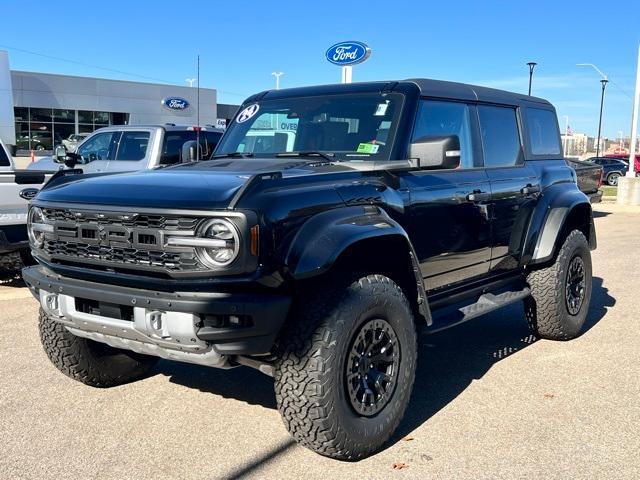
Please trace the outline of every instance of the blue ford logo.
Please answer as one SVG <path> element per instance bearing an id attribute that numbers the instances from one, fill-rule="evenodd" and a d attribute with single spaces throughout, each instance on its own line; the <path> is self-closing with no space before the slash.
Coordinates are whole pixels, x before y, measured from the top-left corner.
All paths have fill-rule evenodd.
<path id="1" fill-rule="evenodd" d="M 364 62 L 371 55 L 371 49 L 364 43 L 356 41 L 340 42 L 332 46 L 326 51 L 326 57 L 329 62 L 339 66 L 346 66 L 353 65 Z"/>
<path id="2" fill-rule="evenodd" d="M 166 108 L 170 110 L 184 111 L 189 108 L 190 104 L 186 99 L 178 97 L 167 97 L 162 100 L 162 105 Z"/>

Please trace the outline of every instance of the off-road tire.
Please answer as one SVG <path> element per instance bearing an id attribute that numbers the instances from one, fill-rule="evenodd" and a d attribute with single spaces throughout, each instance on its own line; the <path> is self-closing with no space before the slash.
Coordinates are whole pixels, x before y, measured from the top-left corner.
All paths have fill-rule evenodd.
<path id="1" fill-rule="evenodd" d="M 556 340 L 568 340 L 576 337 L 580 333 L 587 316 L 592 290 L 592 267 L 590 251 L 587 240 L 582 232 L 574 229 L 566 238 L 555 259 L 554 263 L 547 267 L 531 271 L 527 276 L 527 281 L 531 290 L 531 296 L 525 299 L 525 312 L 529 324 L 536 334 L 541 338 Z M 571 314 L 568 308 L 565 289 L 569 267 L 573 259 L 579 255 L 584 265 L 585 278 L 584 297 L 576 314 Z"/>
<path id="2" fill-rule="evenodd" d="M 400 422 L 408 404 L 414 381 L 417 355 L 416 329 L 411 308 L 401 288 L 390 279 L 381 275 L 366 275 L 351 281 L 331 281 L 332 287 L 311 291 L 297 302 L 280 338 L 281 353 L 275 369 L 275 386 L 277 405 L 285 425 L 297 442 L 322 455 L 341 460 L 358 460 L 370 455 L 380 448 L 391 436 Z M 357 335 L 373 319 L 382 319 L 391 326 L 397 337 L 400 352 L 395 387 L 388 401 L 377 414 L 371 416 L 358 414 L 351 402 L 346 382 L 348 356 Z"/>
<path id="3" fill-rule="evenodd" d="M 144 376 L 157 362 L 157 358 L 114 348 L 101 343 L 75 336 L 60 323 L 49 318 L 44 311 L 40 308 L 39 325 L 40 337 L 44 349 L 48 357 L 55 367 L 70 378 L 94 387 L 105 388 L 119 385 L 136 380 Z"/>

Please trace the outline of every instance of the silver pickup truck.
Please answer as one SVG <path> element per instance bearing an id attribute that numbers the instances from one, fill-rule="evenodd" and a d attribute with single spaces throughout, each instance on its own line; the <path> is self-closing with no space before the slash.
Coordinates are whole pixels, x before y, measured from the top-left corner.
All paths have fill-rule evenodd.
<path id="1" fill-rule="evenodd" d="M 30 259 L 26 224 L 27 222 L 27 206 L 29 199 L 35 196 L 44 183 L 53 174 L 40 171 L 15 170 L 11 154 L 0 140 L 0 255 L 19 250 L 24 259 Z"/>
<path id="2" fill-rule="evenodd" d="M 196 152 L 196 159 L 209 158 L 224 131 L 205 127 L 181 126 L 170 124 L 163 125 L 137 125 L 105 127 L 94 132 L 79 145 L 74 153 L 68 152 L 61 146 L 57 147 L 54 157 L 46 157 L 30 165 L 27 169 L 54 171 L 64 168 L 63 164 L 73 163 L 85 173 L 122 172 L 150 169 L 180 163 L 188 160 L 185 146 L 195 146 L 197 137 L 200 143 L 199 156 Z"/>

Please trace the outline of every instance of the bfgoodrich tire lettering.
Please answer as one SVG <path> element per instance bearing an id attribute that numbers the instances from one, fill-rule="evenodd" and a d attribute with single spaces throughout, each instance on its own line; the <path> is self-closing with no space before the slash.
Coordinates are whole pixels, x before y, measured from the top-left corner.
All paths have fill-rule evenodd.
<path id="1" fill-rule="evenodd" d="M 538 336 L 542 338 L 558 340 L 567 340 L 576 337 L 583 327 L 588 311 L 592 289 L 592 268 L 590 252 L 587 240 L 581 231 L 573 230 L 566 238 L 553 264 L 547 267 L 530 272 L 527 277 L 532 294 L 525 302 L 525 309 L 528 321 L 530 325 Z M 583 275 L 582 282 L 579 276 Z"/>
<path id="2" fill-rule="evenodd" d="M 139 354 L 114 348 L 107 345 L 73 335 L 61 324 L 49 318 L 41 308 L 39 320 L 40 337 L 44 349 L 51 362 L 63 373 L 73 379 L 94 387 L 110 387 L 130 382 L 138 379 L 145 375 L 157 363 L 157 358 Z"/>
<path id="3" fill-rule="evenodd" d="M 417 354 L 416 333 L 410 306 L 401 289 L 390 279 L 381 275 L 368 275 L 324 291 L 313 291 L 299 302 L 281 336 L 282 352 L 275 371 L 275 384 L 277 404 L 286 427 L 298 442 L 320 454 L 342 460 L 357 460 L 372 454 L 388 440 L 401 421 L 408 403 L 414 380 Z M 347 383 L 347 364 L 355 341 L 362 328 L 371 328 L 371 320 L 382 319 L 378 326 L 389 325 L 394 331 L 386 337 L 396 339 L 398 360 L 395 385 L 381 410 L 372 415 L 360 415 L 352 404 Z"/>

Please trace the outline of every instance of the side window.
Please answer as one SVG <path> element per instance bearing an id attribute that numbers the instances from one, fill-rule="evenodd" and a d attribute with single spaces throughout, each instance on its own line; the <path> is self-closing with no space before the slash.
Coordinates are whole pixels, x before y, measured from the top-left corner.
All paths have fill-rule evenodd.
<path id="1" fill-rule="evenodd" d="M 3 167 L 10 166 L 10 162 L 4 147 L 0 144 L 0 167 Z"/>
<path id="2" fill-rule="evenodd" d="M 528 135 L 531 143 L 531 153 L 535 155 L 561 155 L 561 142 L 557 125 L 557 121 L 555 113 L 549 110 L 533 108 L 525 108 L 525 117 Z"/>
<path id="3" fill-rule="evenodd" d="M 138 161 L 144 159 L 146 155 L 147 149 L 149 143 L 150 133 L 141 131 L 126 131 L 122 133 L 115 159 L 121 161 Z"/>
<path id="4" fill-rule="evenodd" d="M 471 136 L 469 106 L 462 103 L 422 100 L 420 103 L 413 135 L 413 141 L 425 137 L 435 137 L 455 135 L 458 136 L 460 144 L 461 158 L 460 168 L 473 168 L 474 164 L 472 143 Z"/>
<path id="5" fill-rule="evenodd" d="M 515 109 L 506 107 L 487 106 L 479 105 L 478 110 L 484 157 L 484 163 L 485 167 L 504 167 L 517 165 L 522 156 L 522 150 L 517 122 Z"/>
<path id="6" fill-rule="evenodd" d="M 96 160 L 112 160 L 118 140 L 120 136 L 120 132 L 103 132 L 95 135 L 86 141 L 79 147 L 77 152 L 86 163 Z"/>

